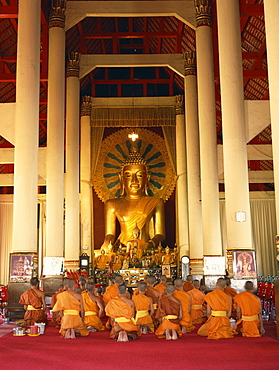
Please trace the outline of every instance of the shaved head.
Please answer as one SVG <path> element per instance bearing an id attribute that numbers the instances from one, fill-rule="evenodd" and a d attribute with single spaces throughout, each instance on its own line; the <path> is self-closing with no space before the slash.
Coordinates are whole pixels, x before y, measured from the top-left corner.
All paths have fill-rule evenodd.
<path id="1" fill-rule="evenodd" d="M 193 279 L 193 285 L 195 289 L 199 289 L 200 285 L 200 284 L 199 280 L 195 279 L 194 281 Z"/>
<path id="2" fill-rule="evenodd" d="M 175 286 L 171 284 L 169 284 L 167 285 L 165 290 L 166 290 L 168 294 L 172 294 L 175 290 Z"/>
<path id="3" fill-rule="evenodd" d="M 95 286 L 94 283 L 90 282 L 86 283 L 86 289 L 88 292 L 92 292 Z"/>
<path id="4" fill-rule="evenodd" d="M 167 282 L 167 277 L 164 275 L 163 274 L 160 278 L 161 282 Z"/>
<path id="5" fill-rule="evenodd" d="M 231 282 L 230 278 L 225 278 L 226 282 L 226 286 L 230 286 L 231 284 Z"/>
<path id="6" fill-rule="evenodd" d="M 119 285 L 123 283 L 123 277 L 120 275 L 116 275 L 114 278 L 114 280 L 115 284 Z"/>
<path id="7" fill-rule="evenodd" d="M 188 282 L 192 282 L 193 280 L 193 279 L 192 275 L 188 275 L 187 278 L 187 279 Z"/>
<path id="8" fill-rule="evenodd" d="M 217 281 L 217 283 L 218 287 L 223 289 L 224 287 L 225 289 L 226 284 L 226 280 L 223 278 L 219 278 Z"/>
<path id="9" fill-rule="evenodd" d="M 253 291 L 254 289 L 253 282 L 251 281 L 247 281 L 244 286 L 244 288 L 248 291 Z"/>
<path id="10" fill-rule="evenodd" d="M 118 288 L 118 293 L 123 295 L 124 294 L 126 293 L 126 287 L 123 283 L 122 285 L 119 285 Z"/>
<path id="11" fill-rule="evenodd" d="M 72 288 L 73 288 L 75 284 L 75 280 L 74 279 L 70 279 L 68 278 L 64 280 L 64 285 L 71 289 Z"/>
<path id="12" fill-rule="evenodd" d="M 174 281 L 174 285 L 177 287 L 182 287 L 183 285 L 183 280 L 181 279 L 177 279 Z"/>
<path id="13" fill-rule="evenodd" d="M 153 285 L 156 280 L 154 276 L 148 276 L 146 280 L 147 280 L 147 283 L 152 285 L 152 283 Z"/>
<path id="14" fill-rule="evenodd" d="M 144 292 L 145 292 L 147 285 L 145 282 L 140 282 L 139 281 L 138 286 L 139 291 Z"/>

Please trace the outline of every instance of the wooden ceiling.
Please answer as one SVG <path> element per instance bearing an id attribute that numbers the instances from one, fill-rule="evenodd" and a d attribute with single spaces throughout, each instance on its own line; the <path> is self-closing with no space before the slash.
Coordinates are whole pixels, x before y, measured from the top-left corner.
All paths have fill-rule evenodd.
<path id="1" fill-rule="evenodd" d="M 135 17 L 131 18 L 111 17 L 95 17 L 85 18 L 66 32 L 66 54 L 75 51 L 85 54 L 167 54 L 180 53 L 195 49 L 195 31 L 178 19 L 171 17 Z M 170 69 L 161 67 L 150 67 L 138 68 L 97 68 L 81 79 L 81 96 L 88 95 L 95 97 L 159 96 L 171 96 L 183 94 L 184 79 Z M 243 68 L 244 98 L 248 100 L 269 100 L 263 0 L 239 0 L 240 6 Z M 0 0 L 0 103 L 16 102 L 16 75 L 17 33 L 18 11 L 17 0 Z M 47 68 L 48 58 L 48 19 L 51 0 L 42 0 L 41 23 L 41 70 L 40 93 L 39 146 L 43 147 L 47 145 L 47 86 L 48 72 Z M 213 39 L 214 45 L 216 109 L 216 127 L 217 143 L 222 144 L 222 130 L 220 84 L 218 62 L 218 41 L 216 15 L 216 0 L 213 0 Z M 269 125 L 265 130 L 251 140 L 249 145 L 262 144 L 271 144 L 271 128 Z M 268 161 L 248 161 L 249 169 L 272 171 L 273 167 L 272 160 Z M 273 184 L 250 184 L 250 190 L 274 190 Z M 0 168 L 0 173 L 13 173 L 13 164 L 2 164 Z M 0 149 L 14 146 L 0 136 Z M 2 188 L 0 192 L 12 192 L 12 189 Z"/>

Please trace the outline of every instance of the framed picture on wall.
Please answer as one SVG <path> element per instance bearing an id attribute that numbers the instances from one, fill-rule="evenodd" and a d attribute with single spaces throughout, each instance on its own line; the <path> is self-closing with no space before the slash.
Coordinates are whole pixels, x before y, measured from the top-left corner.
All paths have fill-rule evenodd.
<path id="1" fill-rule="evenodd" d="M 10 253 L 10 266 L 9 281 L 12 282 L 29 282 L 32 277 L 33 273 L 34 263 L 34 253 Z"/>
<path id="2" fill-rule="evenodd" d="M 257 277 L 255 251 L 245 250 L 235 250 L 237 251 L 233 251 L 233 265 L 234 279 L 253 279 Z"/>
<path id="3" fill-rule="evenodd" d="M 171 277 L 171 266 L 168 264 L 164 265 L 162 265 L 162 275 L 165 275 L 167 277 Z"/>

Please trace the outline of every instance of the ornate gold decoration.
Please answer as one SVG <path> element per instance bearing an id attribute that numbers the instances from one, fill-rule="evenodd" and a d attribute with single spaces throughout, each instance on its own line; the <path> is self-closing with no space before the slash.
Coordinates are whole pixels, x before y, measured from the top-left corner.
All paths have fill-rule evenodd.
<path id="1" fill-rule="evenodd" d="M 188 51 L 183 54 L 184 58 L 184 66 L 185 76 L 191 75 L 195 75 L 197 74 L 196 57 L 196 51 Z"/>
<path id="2" fill-rule="evenodd" d="M 211 13 L 212 7 L 212 0 L 195 0 L 196 16 L 197 27 L 202 26 L 208 26 L 212 27 L 212 11 Z"/>
<path id="3" fill-rule="evenodd" d="M 79 269 L 79 261 L 77 260 L 65 260 L 64 263 L 64 270 L 74 270 Z"/>
<path id="4" fill-rule="evenodd" d="M 203 265 L 204 261 L 202 257 L 201 259 L 190 259 L 190 265 Z"/>
<path id="5" fill-rule="evenodd" d="M 68 64 L 67 66 L 66 77 L 79 77 L 80 67 L 80 61 L 81 53 L 77 52 L 71 52 L 69 56 Z"/>
<path id="6" fill-rule="evenodd" d="M 164 140 L 158 135 L 146 129 L 138 128 L 133 130 L 139 135 L 139 139 L 132 144 L 132 141 L 127 138 L 132 129 L 126 129 L 120 130 L 109 136 L 102 143 L 96 169 L 93 175 L 93 186 L 99 198 L 104 202 L 107 200 L 120 197 L 120 181 L 119 174 L 129 154 L 131 146 L 135 144 L 141 156 L 146 162 L 150 176 L 149 183 L 148 195 L 163 199 L 165 201 L 170 197 L 176 184 L 176 176 L 170 161 Z"/>
<path id="7" fill-rule="evenodd" d="M 176 95 L 175 98 L 175 105 L 176 115 L 184 115 L 184 96 L 182 95 Z"/>
<path id="8" fill-rule="evenodd" d="M 91 97 L 89 96 L 84 96 L 82 97 L 81 112 L 81 116 L 90 116 L 91 114 L 91 108 L 92 106 L 91 101 Z"/>
<path id="9" fill-rule="evenodd" d="M 52 5 L 49 20 L 49 28 L 56 27 L 65 28 L 65 14 L 66 4 L 66 0 L 52 0 Z"/>

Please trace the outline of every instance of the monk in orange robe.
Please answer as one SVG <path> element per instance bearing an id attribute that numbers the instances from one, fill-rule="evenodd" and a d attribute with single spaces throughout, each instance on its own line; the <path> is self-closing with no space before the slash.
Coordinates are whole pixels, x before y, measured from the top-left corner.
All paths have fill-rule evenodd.
<path id="1" fill-rule="evenodd" d="M 217 281 L 216 288 L 218 288 L 204 296 L 207 305 L 207 311 L 208 319 L 206 323 L 201 326 L 197 333 L 202 336 L 207 336 L 208 339 L 233 338 L 234 332 L 231 326 L 229 318 L 231 314 L 231 299 L 224 291 L 225 285 L 226 287 L 226 282 L 224 278 L 219 278 Z"/>
<path id="2" fill-rule="evenodd" d="M 99 319 L 103 316 L 104 308 L 101 302 L 100 298 L 94 295 L 94 290 L 95 288 L 94 283 L 87 283 L 86 286 L 86 292 L 82 295 L 83 299 L 84 309 L 85 312 L 84 321 L 89 331 L 92 332 L 98 331 L 105 330 L 105 328 L 102 324 L 101 320 Z"/>
<path id="3" fill-rule="evenodd" d="M 139 338 L 141 334 L 139 327 L 134 324 L 134 302 L 126 297 L 126 289 L 125 285 L 120 285 L 118 288 L 118 297 L 111 299 L 108 303 L 105 308 L 106 314 L 111 318 L 112 324 L 112 329 L 110 334 L 110 338 L 115 339 L 120 342 L 127 342 L 130 340 L 134 340 Z"/>
<path id="4" fill-rule="evenodd" d="M 160 325 L 155 332 L 158 338 L 166 338 L 166 340 L 177 340 L 178 336 L 182 336 L 182 332 L 181 332 L 179 324 L 182 317 L 182 306 L 180 300 L 174 297 L 175 286 L 171 285 L 167 285 L 166 290 L 168 296 L 161 298 L 156 314 L 156 318 L 160 320 Z"/>
<path id="5" fill-rule="evenodd" d="M 265 332 L 263 326 L 263 322 L 261 312 L 261 303 L 258 297 L 253 294 L 254 287 L 252 281 L 247 281 L 245 284 L 245 292 L 240 293 L 235 296 L 234 300 L 237 306 L 237 312 L 238 320 L 235 326 L 235 328 L 242 323 L 242 328 L 240 329 L 243 337 L 260 337 Z"/>
<path id="6" fill-rule="evenodd" d="M 83 321 L 84 315 L 84 310 L 82 296 L 74 291 L 75 289 L 75 281 L 72 279 L 65 279 L 64 283 L 67 290 L 61 293 L 57 296 L 57 301 L 53 309 L 54 312 L 58 311 L 62 311 L 61 329 L 60 330 L 61 335 L 65 337 L 65 339 L 74 339 L 76 334 L 83 336 L 89 335 L 89 332 L 86 327 Z"/>
<path id="7" fill-rule="evenodd" d="M 146 334 L 149 332 L 154 332 L 154 326 L 153 322 L 152 317 L 154 313 L 153 304 L 152 298 L 145 296 L 147 284 L 143 282 L 139 282 L 138 285 L 139 294 L 137 294 L 133 295 L 132 299 L 134 303 L 136 312 L 136 325 L 138 325 L 140 329 L 142 334 Z"/>
<path id="8" fill-rule="evenodd" d="M 103 299 L 106 304 L 112 299 L 118 296 L 118 286 L 122 285 L 124 283 L 123 278 L 121 275 L 118 274 L 114 276 L 113 281 L 114 284 L 110 285 L 107 287 L 105 292 L 103 295 Z M 129 292 L 126 292 L 127 299 L 128 298 L 130 298 Z"/>
<path id="9" fill-rule="evenodd" d="M 185 292 L 187 292 L 192 289 L 194 288 L 192 281 L 193 283 L 193 277 L 190 275 L 188 275 L 185 282 L 184 281 L 183 288 Z"/>
<path id="10" fill-rule="evenodd" d="M 57 301 L 57 298 L 58 294 L 63 292 L 64 290 L 65 292 L 64 285 L 65 284 L 61 284 L 57 292 L 52 296 L 51 303 L 51 304 L 52 309 Z M 61 319 L 62 318 L 60 314 L 60 312 L 53 312 L 52 315 L 52 322 L 57 323 L 57 327 L 60 327 Z"/>
<path id="11" fill-rule="evenodd" d="M 160 283 L 153 288 L 157 290 L 161 293 L 162 294 L 163 294 L 166 288 L 167 282 L 167 277 L 164 275 L 163 274 L 160 278 Z"/>
<path id="12" fill-rule="evenodd" d="M 231 287 L 231 282 L 230 278 L 227 277 L 225 278 L 226 282 L 226 286 L 224 290 L 224 292 L 232 298 L 232 310 L 231 317 L 235 319 L 237 319 L 236 306 L 234 302 L 234 297 L 238 294 L 236 290 L 235 289 Z"/>
<path id="13" fill-rule="evenodd" d="M 204 300 L 204 294 L 199 290 L 200 286 L 199 280 L 195 279 L 194 281 L 193 279 L 193 284 L 194 288 L 188 291 L 188 294 L 190 294 L 192 298 L 192 302 L 191 313 L 190 313 L 193 325 L 194 324 L 199 324 L 204 323 L 205 319 L 205 310 L 203 306 Z"/>
<path id="14" fill-rule="evenodd" d="M 188 332 L 192 332 L 195 328 L 193 324 L 192 325 L 192 320 L 190 315 L 192 303 L 192 298 L 188 293 L 183 290 L 183 280 L 181 279 L 177 279 L 174 281 L 174 285 L 176 289 L 174 293 L 174 297 L 180 300 L 182 307 L 182 317 L 180 321 L 180 325 L 182 328 L 182 333 L 184 334 Z"/>
<path id="15" fill-rule="evenodd" d="M 46 307 L 45 298 L 45 294 L 39 288 L 39 281 L 37 277 L 33 277 L 30 281 L 31 288 L 23 293 L 20 297 L 19 303 L 23 305 L 26 311 L 24 317 L 25 322 L 26 321 L 27 325 L 34 325 L 34 323 L 47 323 L 47 319 L 45 313 Z"/>

